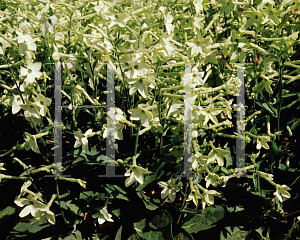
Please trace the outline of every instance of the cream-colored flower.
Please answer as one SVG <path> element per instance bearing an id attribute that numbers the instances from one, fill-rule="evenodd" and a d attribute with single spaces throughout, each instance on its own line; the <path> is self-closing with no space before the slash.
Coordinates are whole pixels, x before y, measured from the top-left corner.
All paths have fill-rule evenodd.
<path id="1" fill-rule="evenodd" d="M 87 153 L 88 151 L 88 141 L 87 137 L 88 138 L 91 133 L 92 135 L 92 129 L 90 129 L 86 131 L 85 134 L 83 134 L 78 131 L 74 132 L 74 136 L 76 140 L 75 145 L 74 143 L 74 148 L 78 148 L 78 147 L 82 146 L 83 153 Z"/>
<path id="2" fill-rule="evenodd" d="M 124 175 L 124 176 L 128 176 L 130 177 L 125 180 L 125 185 L 126 187 L 130 186 L 134 181 L 140 182 L 138 183 L 143 184 L 144 180 L 143 178 L 143 174 L 148 173 L 150 173 L 151 172 L 143 168 L 138 166 L 134 163 L 133 164 L 129 169 Z"/>
<path id="3" fill-rule="evenodd" d="M 175 200 L 176 196 L 176 192 L 180 191 L 179 190 L 176 185 L 174 179 L 172 178 L 166 182 L 160 181 L 158 183 L 159 186 L 163 188 L 163 189 L 161 193 L 161 198 L 164 199 L 168 196 L 172 203 Z"/>
<path id="4" fill-rule="evenodd" d="M 204 193 L 204 198 L 201 200 L 203 200 L 202 203 L 202 208 L 204 209 L 206 204 L 210 206 L 212 206 L 214 203 L 214 196 L 218 196 L 221 195 L 221 194 L 214 190 L 208 190 L 206 189 Z"/>
<path id="5" fill-rule="evenodd" d="M 261 148 L 262 147 L 266 149 L 269 149 L 269 147 L 267 143 L 268 142 L 272 139 L 268 136 L 260 136 L 257 140 L 257 147 L 256 145 L 257 150 L 260 150 Z"/>
<path id="6" fill-rule="evenodd" d="M 192 200 L 197 207 L 198 205 L 198 199 L 202 199 L 202 195 L 200 193 L 198 189 L 192 189 L 191 193 L 189 195 L 187 200 L 185 201 L 190 201 Z"/>
<path id="7" fill-rule="evenodd" d="M 276 192 L 273 193 L 274 196 L 277 197 L 280 202 L 283 202 L 283 198 L 281 197 L 289 198 L 291 197 L 290 192 L 289 194 L 288 190 L 291 190 L 288 186 L 284 185 L 278 185 L 276 189 Z"/>
<path id="8" fill-rule="evenodd" d="M 108 213 L 107 208 L 108 207 L 105 207 L 103 208 L 98 212 L 92 215 L 92 217 L 97 218 L 98 218 L 98 222 L 100 225 L 107 221 L 112 222 L 114 222 L 113 218 L 112 220 L 112 215 Z"/>
<path id="9" fill-rule="evenodd" d="M 219 176 L 217 174 L 213 173 L 209 173 L 205 178 L 206 182 L 206 187 L 207 189 L 210 185 L 210 184 L 214 186 L 215 188 L 217 185 L 219 180 Z"/>

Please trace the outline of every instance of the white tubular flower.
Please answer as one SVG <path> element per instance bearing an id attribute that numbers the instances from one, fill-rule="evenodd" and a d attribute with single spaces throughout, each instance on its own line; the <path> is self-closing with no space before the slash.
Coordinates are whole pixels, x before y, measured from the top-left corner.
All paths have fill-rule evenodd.
<path id="1" fill-rule="evenodd" d="M 291 190 L 288 186 L 284 185 L 279 185 L 275 188 L 277 189 L 276 192 L 273 193 L 274 196 L 278 198 L 278 199 L 281 203 L 283 202 L 283 198 L 281 197 L 289 198 L 291 197 L 290 192 L 289 194 L 288 190 Z"/>
<path id="2" fill-rule="evenodd" d="M 100 225 L 107 221 L 112 222 L 114 222 L 113 218 L 112 220 L 112 215 L 108 213 L 107 208 L 108 207 L 105 207 L 103 208 L 98 212 L 92 215 L 92 217 L 97 218 L 98 218 L 98 222 Z"/>
<path id="3" fill-rule="evenodd" d="M 217 185 L 219 180 L 219 176 L 217 174 L 213 173 L 209 173 L 205 178 L 206 182 L 206 187 L 207 189 L 210 185 L 210 184 L 214 186 L 215 188 Z"/>
<path id="4" fill-rule="evenodd" d="M 42 72 L 40 72 L 41 66 L 41 62 L 35 62 L 37 63 L 30 62 L 27 67 L 28 68 L 21 67 L 20 72 L 20 76 L 26 77 L 23 84 L 20 86 L 20 90 L 23 91 L 24 91 L 24 87 L 26 88 L 28 84 L 30 84 L 34 83 L 36 78 L 40 78 L 42 76 Z"/>
<path id="5" fill-rule="evenodd" d="M 214 190 L 209 190 L 205 189 L 204 196 L 202 203 L 202 207 L 204 210 L 206 203 L 208 206 L 212 206 L 214 203 L 214 196 L 218 196 L 221 195 L 221 194 Z"/>
<path id="6" fill-rule="evenodd" d="M 260 150 L 261 148 L 262 147 L 266 149 L 269 149 L 269 147 L 267 143 L 268 142 L 272 139 L 268 136 L 262 136 L 258 138 L 257 141 L 257 147 L 256 145 L 257 150 Z"/>
<path id="7" fill-rule="evenodd" d="M 25 23 L 20 23 L 20 25 L 19 29 L 16 30 L 16 32 L 18 36 L 18 44 L 23 43 L 25 42 L 28 48 L 28 50 L 35 51 L 36 51 L 36 44 L 33 42 L 37 41 L 31 37 L 31 32 L 30 28 L 31 28 L 30 24 L 27 22 L 23 22 Z"/>
<path id="8" fill-rule="evenodd" d="M 40 111 L 39 111 L 42 116 L 45 116 L 48 110 L 47 106 L 50 106 L 51 102 L 51 99 L 49 98 L 44 97 L 42 94 L 38 94 L 36 98 L 35 99 L 35 103 L 40 109 Z"/>
<path id="9" fill-rule="evenodd" d="M 198 199 L 201 199 L 202 197 L 202 196 L 199 191 L 198 189 L 192 189 L 191 193 L 189 195 L 187 200 L 185 201 L 190 201 L 192 200 L 197 207 L 198 205 Z"/>
<path id="10" fill-rule="evenodd" d="M 90 129 L 86 131 L 85 134 L 83 134 L 78 131 L 74 132 L 74 136 L 76 140 L 75 145 L 74 143 L 74 148 L 78 148 L 78 147 L 82 146 L 82 149 L 83 153 L 87 153 L 88 151 L 88 139 L 87 139 L 92 132 L 92 129 Z"/>
<path id="11" fill-rule="evenodd" d="M 216 159 L 218 164 L 218 165 L 222 167 L 224 165 L 224 161 L 223 158 L 231 153 L 229 151 L 218 148 L 213 148 L 215 149 L 212 149 L 208 156 L 209 159 L 208 159 L 207 163 L 214 162 Z"/>
<path id="12" fill-rule="evenodd" d="M 24 110 L 25 110 L 24 113 L 25 117 L 30 118 L 31 116 L 35 118 L 39 119 L 41 118 L 39 113 L 40 109 L 36 104 L 31 102 L 26 99 L 26 101 L 25 99 L 26 104 L 22 104 L 18 105 Z"/>
<path id="13" fill-rule="evenodd" d="M 143 178 L 143 174 L 148 173 L 150 173 L 151 172 L 141 167 L 137 166 L 135 162 L 133 162 L 133 164 L 129 169 L 124 175 L 124 176 L 128 176 L 130 177 L 125 180 L 125 185 L 126 187 L 130 186 L 134 181 L 140 182 L 138 183 L 143 184 L 144 180 Z"/>
<path id="14" fill-rule="evenodd" d="M 139 104 L 137 108 L 135 109 L 131 109 L 127 111 L 131 114 L 130 119 L 133 120 L 141 120 L 141 122 L 142 126 L 147 127 L 150 125 L 150 122 L 153 118 L 153 114 L 149 111 L 144 108 L 148 107 L 149 106 L 145 104 Z"/>
<path id="15" fill-rule="evenodd" d="M 39 219 L 40 224 L 44 223 L 47 221 L 52 224 L 54 225 L 55 223 L 55 218 L 54 214 L 51 210 L 50 212 L 50 207 L 56 195 L 53 195 L 51 200 L 49 201 L 48 205 L 45 204 L 35 198 L 30 194 L 25 198 L 20 198 L 14 201 L 17 206 L 21 207 L 25 207 L 23 206 L 28 205 L 20 212 L 19 216 L 21 217 L 25 217 L 29 214 L 31 214 L 34 218 Z"/>
<path id="16" fill-rule="evenodd" d="M 123 140 L 123 135 L 122 131 L 124 127 L 124 124 L 122 123 L 115 123 L 114 126 L 114 134 L 115 132 L 114 138 L 119 140 Z M 104 130 L 103 134 L 103 138 L 107 138 L 108 134 L 108 131 L 107 126 L 105 123 L 103 126 Z M 113 132 L 113 128 L 108 130 L 110 130 L 110 132 Z"/>
<path id="17" fill-rule="evenodd" d="M 29 132 L 24 132 L 26 139 L 25 137 L 25 142 L 21 145 L 24 146 L 26 151 L 28 151 L 30 149 L 35 152 L 37 152 L 38 148 L 36 140 L 36 137 L 35 136 L 28 133 Z"/>
<path id="18" fill-rule="evenodd" d="M 175 200 L 176 196 L 176 192 L 178 192 L 177 185 L 176 186 L 175 182 L 173 178 L 166 182 L 160 181 L 158 183 L 159 186 L 163 188 L 162 192 L 161 193 L 161 198 L 164 199 L 168 197 L 171 201 L 172 203 Z"/>

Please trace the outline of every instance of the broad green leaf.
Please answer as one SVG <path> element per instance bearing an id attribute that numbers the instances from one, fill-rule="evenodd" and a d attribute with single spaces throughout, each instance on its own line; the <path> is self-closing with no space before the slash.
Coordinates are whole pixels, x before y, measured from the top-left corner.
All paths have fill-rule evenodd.
<path id="1" fill-rule="evenodd" d="M 218 205 L 206 208 L 199 213 L 200 214 L 195 214 L 191 219 L 184 223 L 181 227 L 190 233 L 194 233 L 211 228 L 215 226 L 214 224 L 220 220 L 224 217 L 225 211 L 223 207 L 219 205 Z"/>
<path id="2" fill-rule="evenodd" d="M 138 222 L 134 223 L 134 227 L 139 236 L 143 237 L 143 239 L 147 239 L 152 240 L 152 239 L 163 240 L 173 239 L 172 236 L 172 229 L 171 227 L 172 219 L 170 215 L 167 211 L 161 211 L 156 215 L 149 221 L 145 218 Z"/>
<path id="3" fill-rule="evenodd" d="M 25 222 L 19 222 L 14 228 L 14 230 L 19 232 L 23 232 L 27 231 L 31 233 L 36 233 L 45 228 L 49 227 L 51 224 L 47 222 L 43 224 L 40 225 L 39 223 L 39 219 L 33 219 L 29 219 L 29 220 Z"/>
<path id="4" fill-rule="evenodd" d="M 120 187 L 116 185 L 114 185 L 106 184 L 104 187 L 107 192 L 117 198 L 122 199 L 128 201 L 129 201 L 128 197 L 126 195 L 126 191 L 125 191 Z"/>
<path id="5" fill-rule="evenodd" d="M 11 206 L 9 206 L 4 209 L 0 211 L 0 223 L 2 223 L 14 215 L 15 211 L 16 211 L 15 207 Z"/>

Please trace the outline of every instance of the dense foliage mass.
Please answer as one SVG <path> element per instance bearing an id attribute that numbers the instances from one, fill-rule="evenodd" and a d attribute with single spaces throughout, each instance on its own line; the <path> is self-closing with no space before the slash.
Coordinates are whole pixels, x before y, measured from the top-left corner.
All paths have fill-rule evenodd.
<path id="1" fill-rule="evenodd" d="M 227 0 L 173 0 L 169 1 L 153 0 L 81 1 L 69 0 L 56 1 L 42 0 L 5 0 L 0 2 L 0 127 L 0 182 L 1 200 L 0 209 L 0 239 L 223 239 L 299 239 L 299 181 L 300 85 L 299 16 L 300 2 L 296 0 L 251 0 L 242 2 Z M 190 159 L 184 159 L 187 137 L 186 114 L 191 114 L 192 153 Z M 106 108 L 109 81 L 113 81 L 115 88 L 115 108 Z M 244 166 L 237 168 L 237 138 L 244 141 Z M 114 134 L 115 158 L 106 157 L 107 142 L 110 133 Z M 106 165 L 115 163 L 115 177 L 106 177 Z M 235 100 L 243 87 L 245 91 L 245 106 Z M 62 99 L 61 103 L 53 96 L 60 86 Z M 55 148 L 62 146 L 62 159 L 57 159 Z M 58 144 L 57 129 L 62 131 L 62 142 Z M 57 105 L 61 110 L 61 122 L 57 117 Z M 245 74 L 243 79 L 237 75 L 241 68 Z M 108 69 L 112 69 L 114 79 L 110 80 Z M 61 74 L 61 86 L 56 84 Z M 110 127 L 109 120 L 114 120 L 114 126 Z M 189 170 L 194 176 L 185 176 Z"/>

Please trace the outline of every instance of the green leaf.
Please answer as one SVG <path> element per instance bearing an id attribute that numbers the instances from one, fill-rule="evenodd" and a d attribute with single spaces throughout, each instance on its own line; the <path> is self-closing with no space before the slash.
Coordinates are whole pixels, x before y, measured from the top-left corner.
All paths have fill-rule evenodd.
<path id="1" fill-rule="evenodd" d="M 124 226 L 121 226 L 118 230 L 116 236 L 115 235 L 115 240 L 121 240 L 122 238 L 121 237 L 122 227 Z"/>
<path id="2" fill-rule="evenodd" d="M 215 226 L 214 223 L 215 223 L 220 220 L 224 217 L 225 211 L 223 207 L 219 205 L 215 205 L 217 206 L 208 207 L 201 211 L 201 213 L 197 214 L 191 218 L 191 219 L 184 223 L 181 227 L 190 233 L 194 233 L 211 228 Z"/>
<path id="3" fill-rule="evenodd" d="M 128 197 L 126 195 L 126 191 L 125 191 L 120 187 L 116 185 L 114 185 L 106 184 L 104 187 L 107 192 L 117 198 L 122 199 L 128 201 L 129 201 Z"/>
<path id="4" fill-rule="evenodd" d="M 88 204 L 93 201 L 98 200 L 98 199 L 105 200 L 106 193 L 105 195 L 105 193 L 101 193 L 90 191 L 84 191 L 80 193 L 79 199 L 82 200 L 86 200 Z"/>
<path id="5" fill-rule="evenodd" d="M 9 206 L 4 209 L 0 211 L 0 224 L 7 220 L 8 219 L 13 216 L 16 211 L 15 207 L 11 206 Z"/>
<path id="6" fill-rule="evenodd" d="M 174 240 L 194 240 L 193 236 L 189 233 L 185 231 L 185 230 L 181 228 L 179 233 L 174 237 Z"/>
<path id="7" fill-rule="evenodd" d="M 273 117 L 278 118 L 278 113 L 276 108 L 274 108 L 271 104 L 267 103 L 262 103 L 262 105 Z"/>
<path id="8" fill-rule="evenodd" d="M 291 128 L 291 130 L 293 130 L 297 128 L 297 127 L 300 123 L 300 119 L 298 119 L 298 120 L 294 122 Z"/>
<path id="9" fill-rule="evenodd" d="M 164 240 L 173 239 L 172 234 L 172 219 L 170 214 L 165 210 L 161 211 L 156 215 L 149 221 L 145 218 L 138 222 L 134 223 L 134 227 L 139 236 L 140 236 L 144 239 L 148 239 L 150 240 L 155 239 L 160 240 L 158 239 Z"/>
<path id="10" fill-rule="evenodd" d="M 120 219 L 121 212 L 119 207 L 118 209 L 116 209 L 112 210 L 112 213 Z"/>
<path id="11" fill-rule="evenodd" d="M 222 14 L 224 13 L 226 17 L 228 14 L 229 14 L 233 6 L 232 2 L 227 0 L 221 0 L 222 8 L 221 6 L 220 13 Z"/>
<path id="12" fill-rule="evenodd" d="M 243 231 L 239 229 L 235 231 L 234 231 L 231 236 L 230 235 L 227 239 L 226 237 L 226 240 L 242 240 L 246 238 L 246 237 L 249 233 L 249 231 Z"/>
<path id="13" fill-rule="evenodd" d="M 33 219 L 29 219 L 29 220 L 25 222 L 19 222 L 14 228 L 14 230 L 19 232 L 23 232 L 27 231 L 31 233 L 36 233 L 41 230 L 50 226 L 51 224 L 47 222 L 43 224 L 40 225 L 39 223 L 39 219 Z"/>
<path id="14" fill-rule="evenodd" d="M 75 231 L 75 232 L 68 236 L 64 237 L 65 238 L 59 237 L 59 239 L 57 240 L 82 240 L 82 235 L 80 231 L 78 230 Z"/>
<path id="15" fill-rule="evenodd" d="M 138 197 L 140 197 L 144 203 L 147 209 L 152 210 L 154 210 L 158 208 L 159 207 L 151 202 L 150 201 L 150 197 L 145 195 L 142 191 L 138 191 L 140 192 L 137 192 Z"/>

